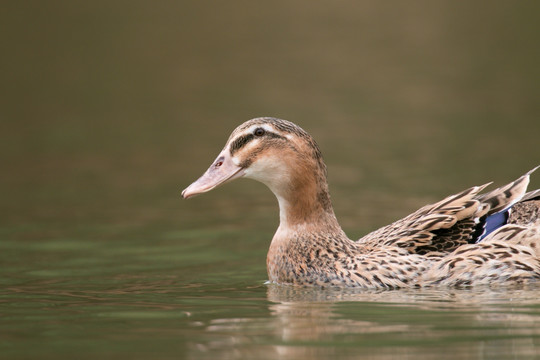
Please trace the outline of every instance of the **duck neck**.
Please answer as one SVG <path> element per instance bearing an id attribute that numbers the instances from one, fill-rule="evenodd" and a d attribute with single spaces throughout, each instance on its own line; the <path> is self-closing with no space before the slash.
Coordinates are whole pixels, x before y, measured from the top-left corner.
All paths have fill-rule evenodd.
<path id="1" fill-rule="evenodd" d="M 316 174 L 312 175 L 304 173 L 296 179 L 294 179 L 283 191 L 274 191 L 279 203 L 280 213 L 280 230 L 287 230 L 287 232 L 296 229 L 305 233 L 311 230 L 315 232 L 333 233 L 340 236 L 345 236 L 336 218 L 332 205 L 325 176 L 316 177 Z"/>
<path id="2" fill-rule="evenodd" d="M 334 257 L 330 257 L 327 250 L 333 248 L 337 252 L 348 247 L 350 241 L 339 225 L 332 207 L 326 181 L 319 183 L 296 183 L 286 191 L 274 192 L 279 201 L 280 213 L 280 224 L 271 242 L 267 256 L 267 267 L 269 280 L 280 283 L 296 283 L 307 274 L 307 264 L 319 261 L 317 266 L 321 267 L 323 263 L 330 267 Z M 319 258 L 318 252 L 324 254 Z"/>

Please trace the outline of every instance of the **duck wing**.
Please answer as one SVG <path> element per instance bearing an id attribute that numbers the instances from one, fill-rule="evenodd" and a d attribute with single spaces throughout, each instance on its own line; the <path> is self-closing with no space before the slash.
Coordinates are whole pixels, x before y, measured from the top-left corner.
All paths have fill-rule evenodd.
<path id="1" fill-rule="evenodd" d="M 506 224 L 508 217 L 508 210 L 523 198 L 529 181 L 530 175 L 536 168 L 510 183 L 485 194 L 479 193 L 490 184 L 475 186 L 448 197 L 434 204 L 427 205 L 404 218 L 370 233 L 358 240 L 358 243 L 362 244 L 368 248 L 393 247 L 405 248 L 409 253 L 432 256 L 442 256 L 465 244 L 476 243 Z"/>

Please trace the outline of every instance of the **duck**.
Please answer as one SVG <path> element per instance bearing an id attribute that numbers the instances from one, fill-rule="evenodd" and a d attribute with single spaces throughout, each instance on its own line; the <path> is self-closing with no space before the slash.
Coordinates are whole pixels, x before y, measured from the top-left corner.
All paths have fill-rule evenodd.
<path id="1" fill-rule="evenodd" d="M 276 197 L 279 205 L 279 225 L 271 241 L 266 260 L 269 283 L 289 285 L 375 289 L 395 289 L 409 287 L 430 287 L 434 286 L 465 287 L 480 285 L 525 284 L 540 280 L 540 189 L 527 192 L 530 176 L 536 167 L 511 183 L 488 192 L 483 191 L 491 183 L 472 187 L 421 208 L 409 215 L 353 241 L 345 233 L 336 219 L 328 188 L 327 169 L 319 147 L 313 138 L 299 126 L 287 120 L 269 117 L 259 117 L 244 122 L 232 132 L 223 149 L 202 176 L 182 191 L 182 197 L 186 199 L 212 190 L 219 186 L 239 178 L 253 179 L 266 185 Z"/>

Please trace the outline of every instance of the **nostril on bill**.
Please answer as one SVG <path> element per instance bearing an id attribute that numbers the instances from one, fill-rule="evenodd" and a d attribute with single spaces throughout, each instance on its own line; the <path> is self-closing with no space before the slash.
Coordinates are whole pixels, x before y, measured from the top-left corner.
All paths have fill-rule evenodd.
<path id="1" fill-rule="evenodd" d="M 215 167 L 219 167 L 223 165 L 223 157 L 221 157 L 216 161 L 215 166 Z"/>

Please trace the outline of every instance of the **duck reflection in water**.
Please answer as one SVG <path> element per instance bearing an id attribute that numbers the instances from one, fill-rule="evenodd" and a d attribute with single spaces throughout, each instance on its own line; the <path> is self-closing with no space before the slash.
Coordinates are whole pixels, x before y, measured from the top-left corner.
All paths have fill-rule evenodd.
<path id="1" fill-rule="evenodd" d="M 204 330 L 212 340 L 192 346 L 194 356 L 203 353 L 208 356 L 217 356 L 234 359 L 254 358 L 259 359 L 326 359 L 333 357 L 348 359 L 376 359 L 469 358 L 472 353 L 481 358 L 493 358 L 498 356 L 519 357 L 540 355 L 535 345 L 535 338 L 540 335 L 540 330 L 531 333 L 531 329 L 540 329 L 539 319 L 535 314 L 538 288 L 521 286 L 508 288 L 375 290 L 341 289 L 326 289 L 271 284 L 267 286 L 268 309 L 271 317 L 214 319 Z M 508 306 L 509 301 L 519 302 L 520 308 Z M 452 352 L 441 353 L 441 347 L 452 348 Z"/>

